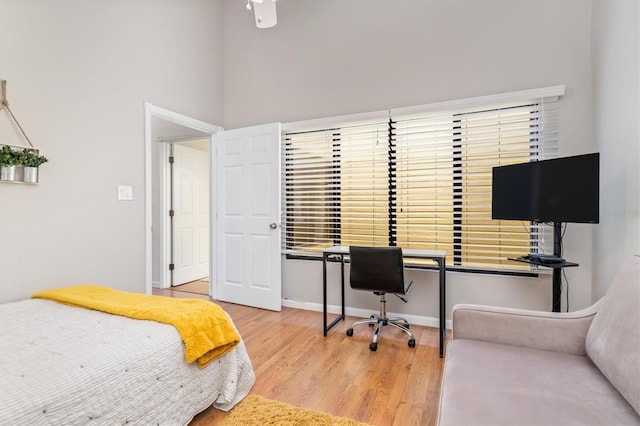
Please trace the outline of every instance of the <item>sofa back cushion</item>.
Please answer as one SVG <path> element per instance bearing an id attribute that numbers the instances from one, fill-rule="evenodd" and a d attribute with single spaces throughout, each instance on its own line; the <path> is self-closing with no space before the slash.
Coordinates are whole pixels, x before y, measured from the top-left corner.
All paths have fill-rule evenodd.
<path id="1" fill-rule="evenodd" d="M 588 356 L 613 385 L 640 415 L 640 257 L 635 256 L 617 274 L 599 305 L 597 314 L 593 320 L 586 337 L 586 351 Z"/>

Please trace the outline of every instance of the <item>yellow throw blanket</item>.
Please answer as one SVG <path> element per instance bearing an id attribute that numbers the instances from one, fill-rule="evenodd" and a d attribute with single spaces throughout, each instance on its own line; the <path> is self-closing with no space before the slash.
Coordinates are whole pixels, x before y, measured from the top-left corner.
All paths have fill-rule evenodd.
<path id="1" fill-rule="evenodd" d="M 218 305 L 208 301 L 196 299 L 173 298 L 120 291 L 107 287 L 92 285 L 80 285 L 49 290 L 32 295 L 32 298 L 41 298 L 140 320 L 150 320 L 174 326 L 178 331 L 185 345 L 185 357 L 187 364 L 197 360 L 199 366 L 203 367 L 235 346 L 240 342 L 240 337 L 224 310 Z"/>

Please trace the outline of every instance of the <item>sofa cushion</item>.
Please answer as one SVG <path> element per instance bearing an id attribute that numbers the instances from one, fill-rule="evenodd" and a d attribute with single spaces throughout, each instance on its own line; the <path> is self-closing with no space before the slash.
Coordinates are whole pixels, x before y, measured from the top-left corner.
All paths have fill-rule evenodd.
<path id="1" fill-rule="evenodd" d="M 464 339 L 456 339 L 448 343 L 440 406 L 439 421 L 440 426 L 486 425 L 614 425 L 640 425 L 640 417 L 587 357 Z"/>
<path id="2" fill-rule="evenodd" d="M 634 256 L 618 273 L 598 306 L 598 310 L 587 333 L 585 346 L 587 354 L 593 362 L 634 408 L 640 414 L 640 257 Z"/>

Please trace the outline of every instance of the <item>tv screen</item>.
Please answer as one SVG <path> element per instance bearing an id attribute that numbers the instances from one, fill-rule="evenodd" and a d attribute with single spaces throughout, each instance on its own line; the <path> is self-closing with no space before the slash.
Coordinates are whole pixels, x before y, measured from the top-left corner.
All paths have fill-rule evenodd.
<path id="1" fill-rule="evenodd" d="M 498 167 L 493 167 L 492 186 L 492 218 L 546 222 L 599 223 L 599 153 L 588 154 Z"/>
<path id="2" fill-rule="evenodd" d="M 497 219 L 520 220 L 531 220 L 535 215 L 535 195 L 538 191 L 534 187 L 537 181 L 536 174 L 535 162 L 524 163 L 497 167 L 493 167 L 492 184 L 492 218 Z"/>

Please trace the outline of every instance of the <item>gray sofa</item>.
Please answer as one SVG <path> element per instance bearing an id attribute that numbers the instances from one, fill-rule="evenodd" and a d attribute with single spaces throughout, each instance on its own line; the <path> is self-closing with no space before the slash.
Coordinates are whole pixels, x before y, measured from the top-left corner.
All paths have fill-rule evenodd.
<path id="1" fill-rule="evenodd" d="M 587 309 L 571 313 L 552 313 L 469 305 L 455 305 L 453 313 L 453 338 L 448 344 L 441 391 L 438 424 L 443 426 L 484 425 L 640 425 L 640 257 L 635 256 L 619 272 L 602 299 Z"/>

